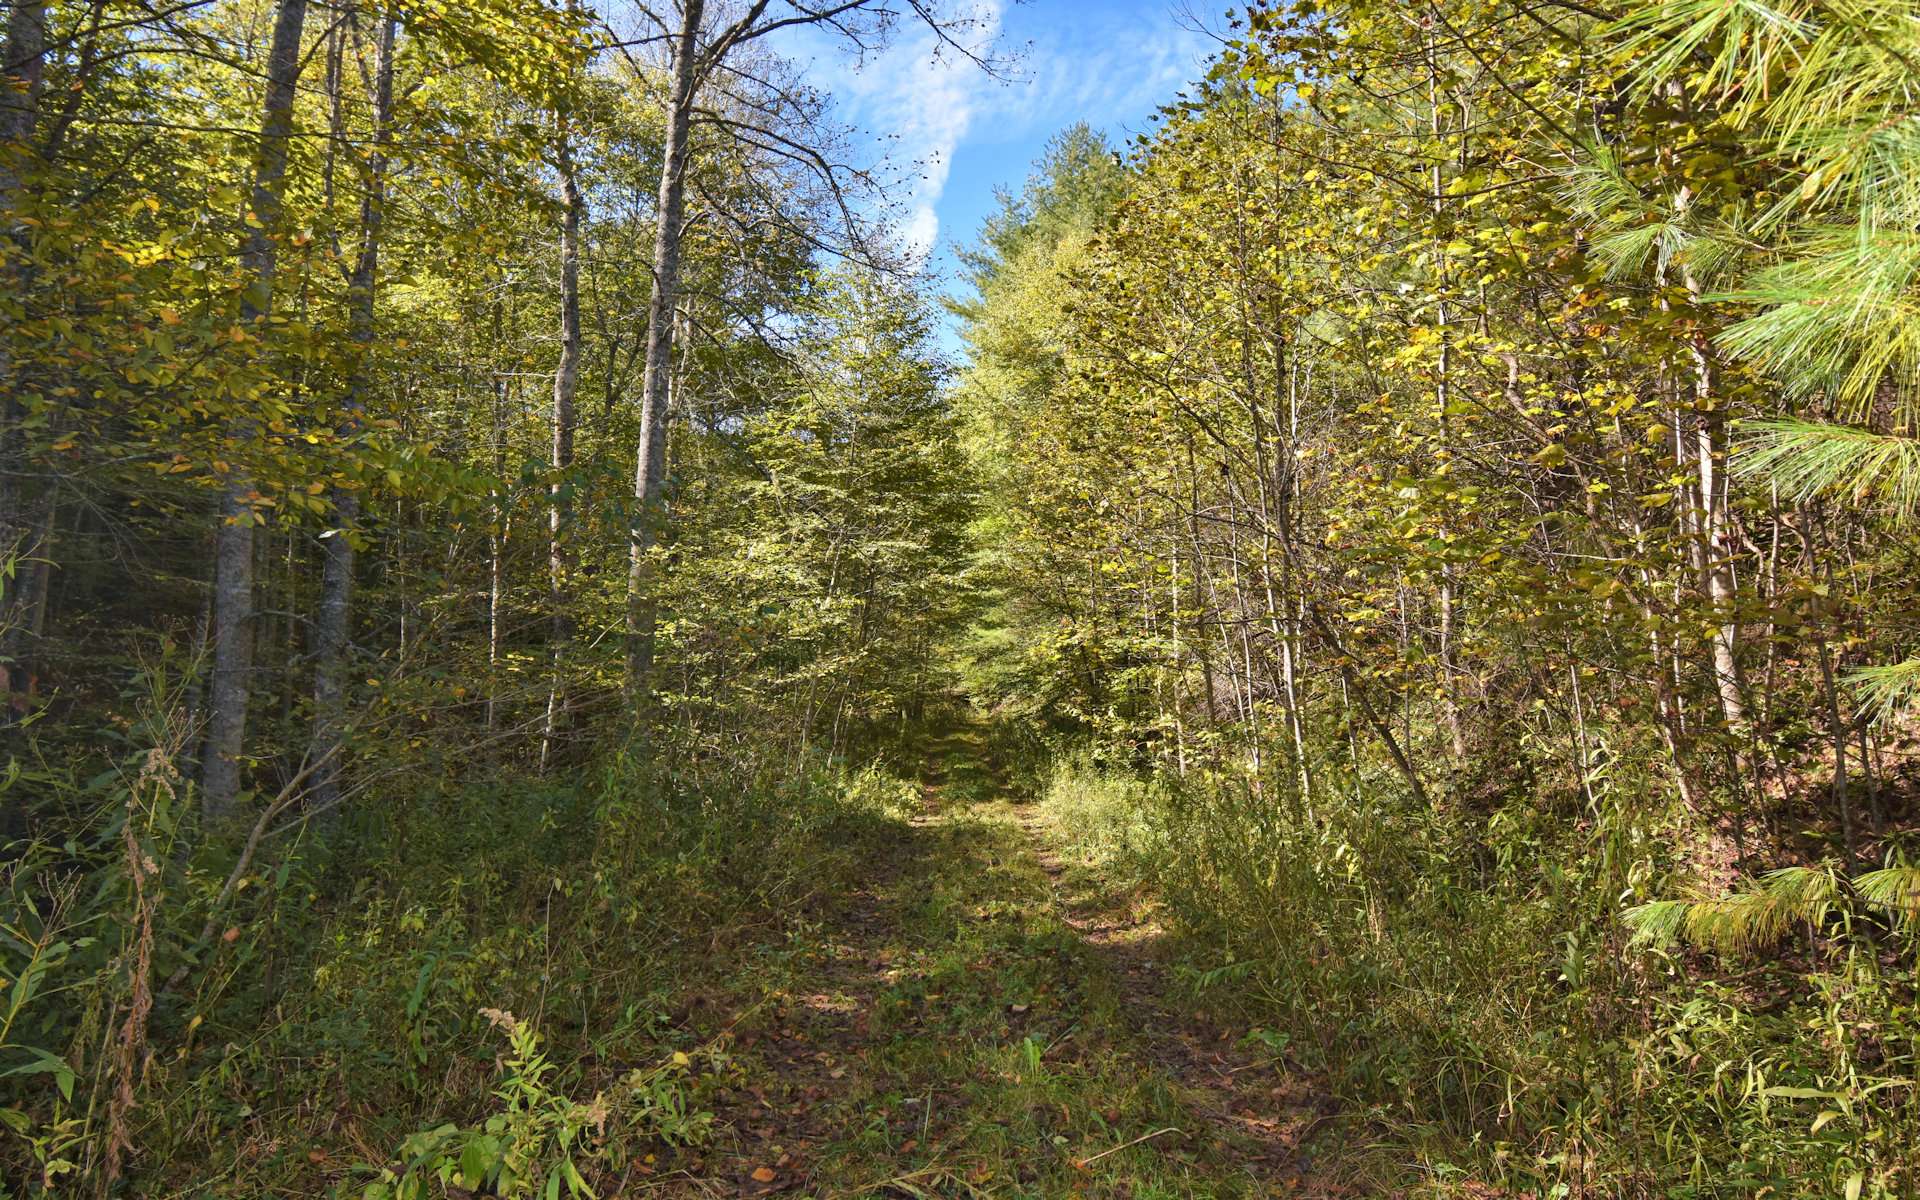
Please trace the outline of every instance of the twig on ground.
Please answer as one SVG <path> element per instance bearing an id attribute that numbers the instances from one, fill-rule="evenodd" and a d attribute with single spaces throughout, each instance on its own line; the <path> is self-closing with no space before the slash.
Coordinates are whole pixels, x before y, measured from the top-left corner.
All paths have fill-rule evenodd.
<path id="1" fill-rule="evenodd" d="M 1174 1127 L 1166 1127 L 1148 1133 L 1087 1158 L 1076 1160 L 1075 1165 L 1083 1169 L 1102 1158 L 1120 1151 L 1170 1133 L 1185 1136 L 1183 1131 Z"/>

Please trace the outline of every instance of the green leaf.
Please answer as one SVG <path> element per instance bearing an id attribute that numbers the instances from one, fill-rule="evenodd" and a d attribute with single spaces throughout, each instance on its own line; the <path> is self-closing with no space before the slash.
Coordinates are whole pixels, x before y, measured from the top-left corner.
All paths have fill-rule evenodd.
<path id="1" fill-rule="evenodd" d="M 0 1073 L 0 1078 L 37 1074 L 50 1074 L 54 1076 L 56 1085 L 65 1099 L 71 1101 L 75 1075 L 66 1061 L 41 1049 L 32 1047 L 14 1047 L 25 1051 L 35 1059 Z"/>
<path id="2" fill-rule="evenodd" d="M 1770 1086 L 1763 1090 L 1762 1096 L 1795 1099 L 1806 1099 L 1821 1098 L 1834 1099 L 1841 1098 L 1841 1094 L 1826 1090 L 1812 1088 L 1783 1086 Z"/>
<path id="3" fill-rule="evenodd" d="M 494 1139 L 481 1135 L 470 1138 L 462 1150 L 460 1162 L 461 1185 L 469 1190 L 477 1188 L 484 1180 L 496 1157 Z"/>

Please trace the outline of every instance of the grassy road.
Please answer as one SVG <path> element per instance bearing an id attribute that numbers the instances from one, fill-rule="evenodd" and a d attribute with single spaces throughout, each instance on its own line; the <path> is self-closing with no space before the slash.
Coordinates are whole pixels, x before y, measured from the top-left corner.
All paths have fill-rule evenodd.
<path id="1" fill-rule="evenodd" d="M 697 1155 L 658 1164 L 642 1182 L 653 1194 L 1197 1198 L 1353 1194 L 1318 1177 L 1310 1150 L 1326 1109 L 1271 1047 L 1214 1027 L 1173 1000 L 1164 937 L 1143 897 L 1110 891 L 1097 876 L 1061 862 L 1045 812 L 1014 797 L 962 733 L 935 747 L 937 767 L 914 810 L 856 828 L 853 883 L 775 945 L 766 946 L 709 1003 L 734 1065 L 733 1084 L 714 1091 L 715 1139 Z"/>

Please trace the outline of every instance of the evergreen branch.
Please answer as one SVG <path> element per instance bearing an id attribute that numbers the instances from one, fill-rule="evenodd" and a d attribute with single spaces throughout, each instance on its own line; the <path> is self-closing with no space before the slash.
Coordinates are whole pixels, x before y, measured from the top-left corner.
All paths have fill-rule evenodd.
<path id="1" fill-rule="evenodd" d="M 1736 469 L 1743 474 L 1766 477 L 1780 488 L 1783 495 L 1797 502 L 1824 496 L 1844 496 L 1858 504 L 1877 494 L 1904 519 L 1920 513 L 1920 439 L 1828 423 L 1783 419 L 1746 424 L 1746 436 L 1736 452 Z"/>

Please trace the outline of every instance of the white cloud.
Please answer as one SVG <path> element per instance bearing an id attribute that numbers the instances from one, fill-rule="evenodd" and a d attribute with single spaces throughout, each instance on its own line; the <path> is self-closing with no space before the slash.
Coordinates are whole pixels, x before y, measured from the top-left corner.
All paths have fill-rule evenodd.
<path id="1" fill-rule="evenodd" d="M 999 49 L 1017 56 L 1010 80 L 994 79 L 921 25 L 902 23 L 895 43 L 857 63 L 817 43 L 799 48 L 813 84 L 834 95 L 843 118 L 885 140 L 889 159 L 902 174 L 900 239 L 915 261 L 924 261 L 941 236 L 938 208 L 957 149 L 969 140 L 1026 141 L 1080 119 L 1103 128 L 1122 118 L 1137 121 L 1191 80 L 1211 49 L 1204 36 L 1181 27 L 1166 8 L 1150 4 L 1089 4 L 1044 0 L 1003 10 L 1002 0 L 972 0 L 968 44 L 984 47 L 999 39 Z"/>
<path id="2" fill-rule="evenodd" d="M 894 44 L 856 64 L 815 55 L 810 73 L 816 85 L 833 93 L 844 116 L 862 128 L 889 138 L 893 165 L 907 176 L 898 199 L 906 216 L 899 236 L 914 261 L 924 261 L 940 235 L 937 207 L 950 173 L 953 154 L 973 125 L 988 80 L 976 65 L 921 24 L 904 24 Z M 963 34 L 968 46 L 990 46 L 1000 30 L 1001 0 L 976 0 L 965 10 L 969 23 Z"/>
<path id="3" fill-rule="evenodd" d="M 1212 48 L 1205 36 L 1180 26 L 1165 8 L 1145 7 L 1110 14 L 1107 21 L 1072 19 L 1058 23 L 1041 22 L 1032 31 L 1014 29 L 1031 39 L 1019 80 L 997 87 L 991 106 L 993 130 L 1010 138 L 1046 132 L 1081 119 L 1100 127 L 1123 115 L 1134 119 L 1168 100 L 1197 73 Z"/>

